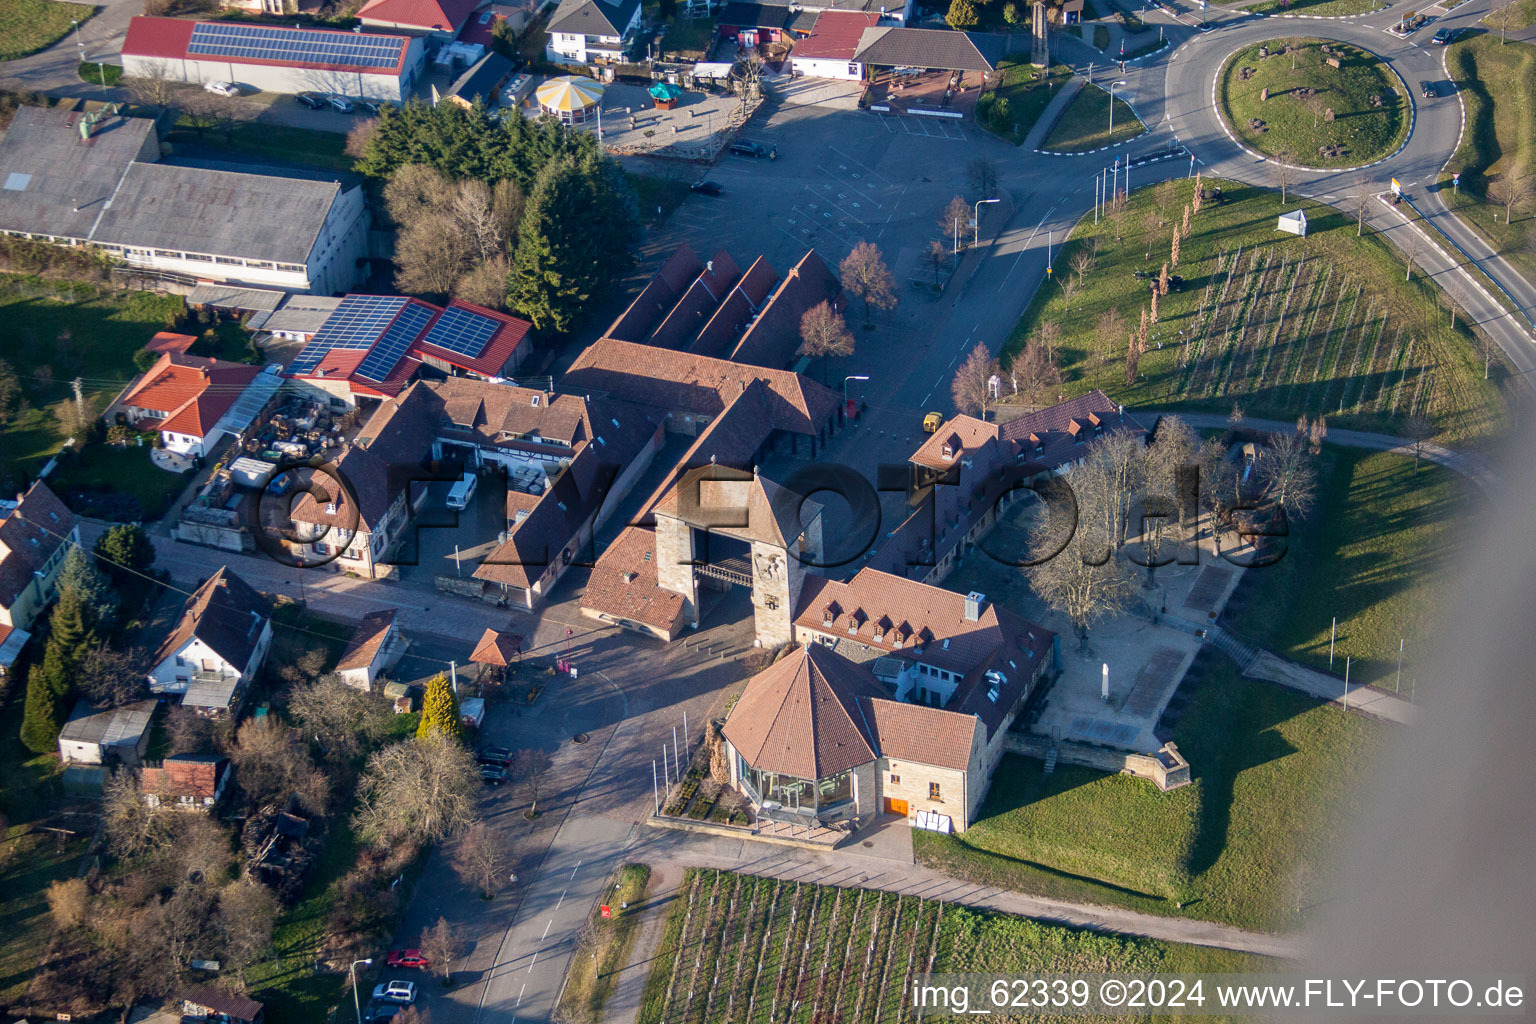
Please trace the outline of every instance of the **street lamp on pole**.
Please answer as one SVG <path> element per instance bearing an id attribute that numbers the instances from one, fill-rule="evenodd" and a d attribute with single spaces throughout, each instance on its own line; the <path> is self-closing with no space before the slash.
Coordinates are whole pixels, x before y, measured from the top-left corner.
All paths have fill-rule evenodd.
<path id="1" fill-rule="evenodd" d="M 973 246 L 979 246 L 979 205 L 997 203 L 1001 200 L 997 198 L 979 200 L 975 205 L 974 214 L 972 223 L 973 229 Z"/>
<path id="2" fill-rule="evenodd" d="M 373 963 L 372 958 L 366 958 L 358 960 L 354 960 L 349 967 L 350 974 L 354 999 L 354 1005 L 357 1022 L 361 1024 L 361 1016 L 360 1003 L 357 991 L 355 968 L 358 964 L 369 966 Z"/>
<path id="3" fill-rule="evenodd" d="M 870 379 L 868 375 L 850 375 L 844 377 L 843 384 L 844 409 L 847 410 L 849 405 L 848 390 L 848 382 L 852 380 L 867 381 Z"/>
<path id="4" fill-rule="evenodd" d="M 1115 86 L 1124 86 L 1128 84 L 1124 79 L 1111 83 L 1109 87 L 1110 102 L 1109 107 L 1109 133 L 1111 137 L 1113 132 L 1114 90 Z"/>

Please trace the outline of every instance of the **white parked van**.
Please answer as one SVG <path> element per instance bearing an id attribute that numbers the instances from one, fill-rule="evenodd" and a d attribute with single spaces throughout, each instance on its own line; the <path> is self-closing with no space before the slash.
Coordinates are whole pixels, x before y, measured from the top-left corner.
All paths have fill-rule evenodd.
<path id="1" fill-rule="evenodd" d="M 477 475 L 471 471 L 465 473 L 461 479 L 453 484 L 446 500 L 447 507 L 451 509 L 462 510 L 466 508 L 475 493 L 477 482 Z"/>

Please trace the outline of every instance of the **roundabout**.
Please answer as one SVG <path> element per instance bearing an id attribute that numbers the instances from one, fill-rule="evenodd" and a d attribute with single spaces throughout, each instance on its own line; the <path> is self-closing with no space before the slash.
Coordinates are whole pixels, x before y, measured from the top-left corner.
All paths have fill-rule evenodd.
<path id="1" fill-rule="evenodd" d="M 1322 170 L 1373 163 L 1396 152 L 1406 140 L 1413 120 L 1411 102 L 1397 74 L 1378 55 L 1357 46 L 1315 38 L 1281 38 L 1248 45 L 1231 54 L 1223 63 L 1215 84 L 1216 104 L 1229 132 L 1247 149 L 1295 167 Z"/>

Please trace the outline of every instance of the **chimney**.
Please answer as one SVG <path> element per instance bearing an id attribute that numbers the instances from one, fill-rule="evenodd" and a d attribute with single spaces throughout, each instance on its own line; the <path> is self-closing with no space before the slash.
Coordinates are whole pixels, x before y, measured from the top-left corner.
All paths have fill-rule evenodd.
<path id="1" fill-rule="evenodd" d="M 965 596 L 964 617 L 965 622 L 977 622 L 986 599 L 984 595 L 978 592 L 972 591 Z"/>

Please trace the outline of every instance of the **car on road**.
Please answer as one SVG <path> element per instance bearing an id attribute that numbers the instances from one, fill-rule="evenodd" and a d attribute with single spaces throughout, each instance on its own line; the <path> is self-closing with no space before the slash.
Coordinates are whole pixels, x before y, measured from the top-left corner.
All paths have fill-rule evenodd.
<path id="1" fill-rule="evenodd" d="M 401 949 L 391 951 L 386 958 L 386 966 L 393 968 L 403 968 L 426 969 L 430 967 L 430 961 L 423 955 L 419 949 Z"/>
<path id="2" fill-rule="evenodd" d="M 378 1024 L 378 1022 L 390 1021 L 403 1012 L 406 1008 L 405 1004 L 395 1003 L 384 1003 L 369 1006 L 365 1011 L 363 1017 L 364 1024 Z"/>
<path id="3" fill-rule="evenodd" d="M 399 1004 L 410 1004 L 415 1002 L 417 992 L 415 982 L 400 980 L 391 980 L 378 985 L 374 988 L 372 998 L 378 1002 L 391 1002 Z"/>
<path id="4" fill-rule="evenodd" d="M 1419 85 L 1423 96 L 1427 99 L 1431 99 L 1437 97 L 1437 90 L 1435 84 L 1429 81 L 1420 81 Z"/>
<path id="5" fill-rule="evenodd" d="M 701 180 L 690 185 L 691 192 L 709 196 L 718 196 L 722 194 L 723 190 L 722 186 L 718 183 L 710 180 Z"/>
<path id="6" fill-rule="evenodd" d="M 239 87 L 232 82 L 222 81 L 210 81 L 204 84 L 205 91 L 223 96 L 238 96 L 240 93 Z"/>
<path id="7" fill-rule="evenodd" d="M 1460 28 L 1442 28 L 1435 33 L 1430 41 L 1434 44 L 1445 45 L 1455 42 L 1463 33 L 1464 29 Z"/>
<path id="8" fill-rule="evenodd" d="M 506 766 L 494 764 L 481 764 L 479 771 L 483 782 L 488 785 L 500 785 L 508 779 L 508 772 Z"/>
<path id="9" fill-rule="evenodd" d="M 931 411 L 926 414 L 923 421 L 923 428 L 925 433 L 936 433 L 942 425 L 944 418 L 942 414 L 936 411 Z"/>
<path id="10" fill-rule="evenodd" d="M 319 110 L 325 108 L 327 101 L 327 97 L 322 94 L 311 92 L 302 92 L 295 95 L 295 100 L 312 110 Z"/>
<path id="11" fill-rule="evenodd" d="M 745 139 L 738 139 L 731 144 L 730 149 L 731 154 L 761 158 L 776 159 L 777 153 L 776 147 Z"/>
<path id="12" fill-rule="evenodd" d="M 351 100 L 345 97 L 337 95 L 330 95 L 328 99 L 329 104 L 335 111 L 343 113 L 354 113 L 355 107 Z"/>
<path id="13" fill-rule="evenodd" d="M 508 748 L 492 745 L 483 745 L 477 751 L 477 761 L 482 765 L 495 765 L 504 767 L 510 765 L 513 759 L 513 754 Z"/>

